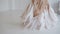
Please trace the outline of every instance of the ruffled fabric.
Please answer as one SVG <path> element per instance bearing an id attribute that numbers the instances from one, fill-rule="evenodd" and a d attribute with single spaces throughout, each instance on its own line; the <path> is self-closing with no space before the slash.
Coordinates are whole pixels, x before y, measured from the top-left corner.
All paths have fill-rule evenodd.
<path id="1" fill-rule="evenodd" d="M 43 28 L 47 29 L 52 27 L 56 22 L 57 24 L 58 19 L 56 13 L 54 13 L 54 11 L 50 6 L 50 11 L 49 9 L 50 12 L 47 11 L 49 10 L 44 10 L 44 12 L 39 15 L 35 17 L 33 17 L 33 9 L 34 11 L 33 7 L 35 7 L 30 5 L 30 9 L 27 13 L 26 11 L 24 17 L 22 14 L 23 21 L 25 28 L 34 29 L 35 29 L 39 30 Z"/>

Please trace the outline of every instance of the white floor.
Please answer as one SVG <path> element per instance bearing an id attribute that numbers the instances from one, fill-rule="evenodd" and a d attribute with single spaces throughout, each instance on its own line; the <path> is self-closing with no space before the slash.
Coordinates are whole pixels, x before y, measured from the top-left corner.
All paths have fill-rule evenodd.
<path id="1" fill-rule="evenodd" d="M 45 30 L 37 31 L 27 30 L 23 30 L 22 26 L 21 28 L 20 16 L 22 13 L 22 11 L 16 11 L 18 10 L 14 11 L 10 11 L 0 12 L 0 34 L 60 34 L 60 22 L 57 23 L 56 27 L 53 28 L 49 30 Z M 60 16 L 58 14 L 58 16 L 60 20 Z"/>

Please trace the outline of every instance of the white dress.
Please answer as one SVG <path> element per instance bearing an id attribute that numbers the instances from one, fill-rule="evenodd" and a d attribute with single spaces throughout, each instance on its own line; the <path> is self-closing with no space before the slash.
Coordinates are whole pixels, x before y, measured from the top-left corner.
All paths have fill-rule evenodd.
<path id="1" fill-rule="evenodd" d="M 23 16 L 22 14 L 23 21 L 25 28 L 34 29 L 40 30 L 42 28 L 47 28 L 45 29 L 50 28 L 58 21 L 56 14 L 55 14 L 53 9 L 50 7 L 50 12 L 48 14 L 48 10 L 44 10 L 44 12 L 42 14 L 35 17 L 33 17 L 33 7 L 35 7 L 30 5 L 29 9 L 27 9 L 29 10 L 25 12 Z"/>

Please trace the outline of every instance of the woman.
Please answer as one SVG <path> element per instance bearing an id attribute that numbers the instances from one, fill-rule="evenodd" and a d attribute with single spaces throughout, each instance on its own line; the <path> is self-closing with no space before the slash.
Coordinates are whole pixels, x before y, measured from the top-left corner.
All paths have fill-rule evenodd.
<path id="1" fill-rule="evenodd" d="M 41 28 L 46 28 L 46 29 L 51 27 L 51 25 L 52 25 L 56 22 L 58 21 L 56 14 L 55 15 L 54 11 L 49 4 L 48 0 L 30 0 L 32 1 L 28 6 L 26 9 L 26 10 L 22 15 L 23 21 L 25 28 L 35 29 L 39 30 L 40 28 L 43 29 Z"/>

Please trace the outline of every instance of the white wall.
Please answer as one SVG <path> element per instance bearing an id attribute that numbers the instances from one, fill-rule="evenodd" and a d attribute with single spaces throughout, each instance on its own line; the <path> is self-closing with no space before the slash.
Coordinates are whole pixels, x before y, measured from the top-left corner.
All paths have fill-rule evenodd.
<path id="1" fill-rule="evenodd" d="M 55 11 L 56 13 L 58 10 L 58 0 L 49 0 L 50 4 Z"/>
<path id="2" fill-rule="evenodd" d="M 0 0 L 0 11 L 4 11 L 11 10 L 17 10 L 22 9 L 27 5 L 25 4 L 29 1 L 25 0 Z"/>
<path id="3" fill-rule="evenodd" d="M 8 4 L 8 0 L 0 0 L 0 11 L 7 10 L 9 9 Z"/>
<path id="4" fill-rule="evenodd" d="M 20 10 L 18 9 L 23 10 L 24 9 L 29 1 L 30 0 L 0 0 L 0 11 L 12 10 Z M 49 0 L 49 1 L 53 8 L 57 9 L 57 5 L 56 5 L 58 1 L 59 0 Z"/>

